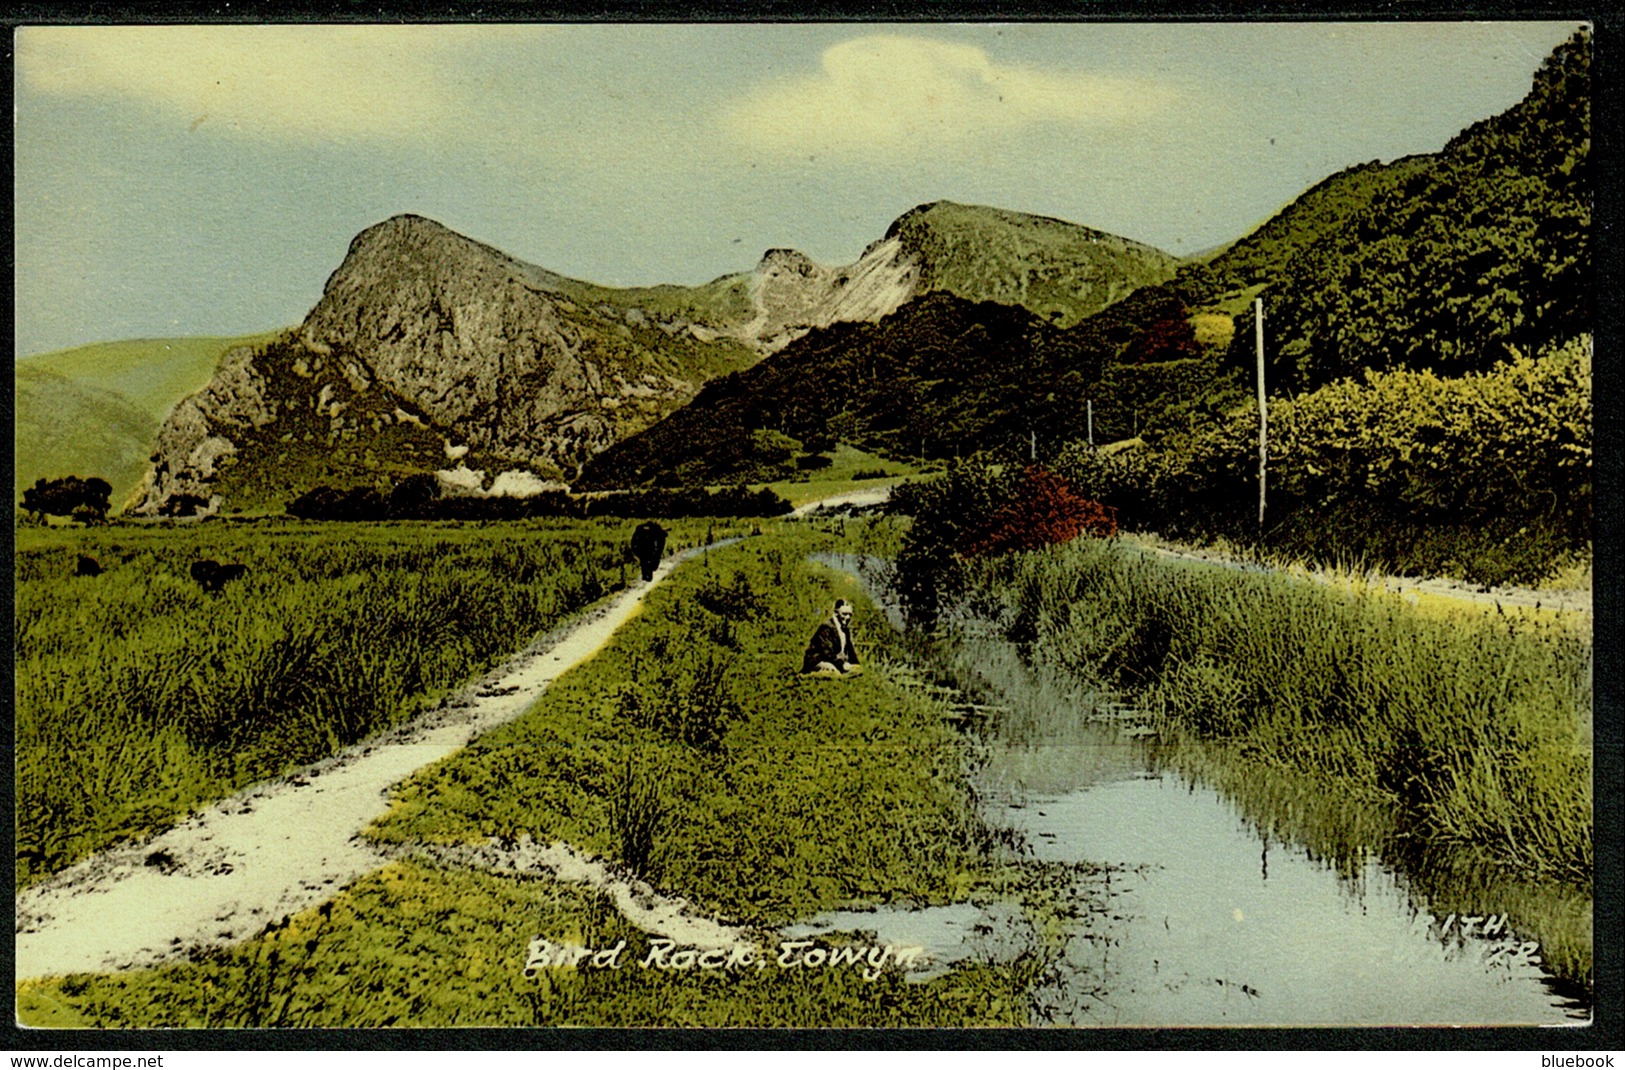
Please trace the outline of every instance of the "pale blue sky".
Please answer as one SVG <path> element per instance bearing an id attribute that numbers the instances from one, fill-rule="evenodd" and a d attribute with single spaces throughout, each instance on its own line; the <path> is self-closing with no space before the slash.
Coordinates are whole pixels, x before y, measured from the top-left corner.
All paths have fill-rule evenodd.
<path id="1" fill-rule="evenodd" d="M 357 231 L 399 212 L 414 211 L 553 271 L 606 284 L 695 283 L 753 266 L 766 247 L 794 246 L 825 262 L 848 262 L 910 206 L 940 198 L 1057 216 L 1185 254 L 1240 236 L 1320 178 L 1350 164 L 1436 150 L 1462 128 L 1518 101 L 1540 62 L 1577 24 L 1532 23 L 525 26 L 24 28 L 17 32 L 15 150 L 16 350 L 23 355 L 99 340 L 259 331 L 300 321 Z"/>

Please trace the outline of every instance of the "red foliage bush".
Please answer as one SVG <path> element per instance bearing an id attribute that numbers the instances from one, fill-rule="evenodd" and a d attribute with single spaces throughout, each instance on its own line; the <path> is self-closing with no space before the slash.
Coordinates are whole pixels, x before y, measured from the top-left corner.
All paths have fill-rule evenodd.
<path id="1" fill-rule="evenodd" d="M 1028 466 L 1013 498 L 970 532 L 964 550 L 969 557 L 1037 549 L 1067 542 L 1083 534 L 1105 537 L 1115 535 L 1118 529 L 1115 510 L 1081 495 L 1063 478 L 1039 466 Z"/>

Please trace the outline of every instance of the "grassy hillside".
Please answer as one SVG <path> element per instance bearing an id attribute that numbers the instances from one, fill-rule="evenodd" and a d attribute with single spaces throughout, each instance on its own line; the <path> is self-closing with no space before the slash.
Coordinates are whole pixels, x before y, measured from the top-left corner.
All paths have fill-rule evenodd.
<path id="1" fill-rule="evenodd" d="M 238 346 L 255 344 L 272 338 L 273 332 L 236 337 L 222 336 L 127 340 L 89 345 L 27 357 L 17 363 L 19 369 L 26 367 L 52 372 L 81 385 L 114 393 L 158 422 L 178 400 L 206 386 L 223 352 Z"/>
<path id="2" fill-rule="evenodd" d="M 1320 241 L 1332 238 L 1370 205 L 1378 195 L 1402 186 L 1408 179 L 1429 169 L 1436 162 L 1433 156 L 1411 156 L 1386 164 L 1375 162 L 1357 165 L 1330 176 L 1301 194 L 1254 231 L 1180 269 L 1179 280 L 1195 294 L 1213 301 L 1226 293 L 1247 289 L 1279 278 L 1291 257 Z"/>
<path id="3" fill-rule="evenodd" d="M 118 394 L 77 383 L 46 369 L 19 362 L 15 370 L 14 473 L 13 487 L 14 501 L 40 478 L 54 479 L 69 475 L 102 477 L 113 486 L 112 501 L 116 509 L 141 482 L 158 423 Z"/>
<path id="4" fill-rule="evenodd" d="M 113 485 L 112 503 L 117 510 L 141 484 L 161 421 L 177 401 L 207 385 L 223 352 L 237 346 L 257 343 L 273 336 L 265 335 L 130 340 L 95 344 L 22 358 L 13 366 L 16 393 L 14 495 L 40 478 L 99 476 Z"/>
<path id="5" fill-rule="evenodd" d="M 659 319 L 679 319 L 715 328 L 735 326 L 748 320 L 756 313 L 749 292 L 749 275 L 731 274 L 698 286 L 665 285 L 619 289 L 573 280 L 561 280 L 561 289 L 582 303 L 607 305 L 622 309 L 639 309 Z"/>
<path id="6" fill-rule="evenodd" d="M 1239 244 L 1189 280 L 1204 297 L 1225 285 L 1262 284 L 1266 312 L 1268 365 L 1273 388 L 1285 393 L 1307 390 L 1368 369 L 1425 368 L 1449 375 L 1485 370 L 1515 349 L 1526 354 L 1589 332 L 1595 315 L 1590 252 L 1590 39 L 1580 33 L 1545 60 L 1527 97 L 1511 110 L 1466 129 L 1438 154 L 1347 172 L 1312 192 L 1262 230 L 1255 242 Z M 1232 363 L 1251 366 L 1250 331 L 1240 331 Z"/>
<path id="7" fill-rule="evenodd" d="M 1154 248 L 1062 220 L 997 209 L 942 201 L 920 207 L 899 218 L 888 232 L 921 261 L 920 293 L 941 289 L 972 301 L 988 301 L 1020 306 L 1057 325 L 1068 326 L 1111 305 L 1138 288 L 1172 278 L 1178 259 Z"/>

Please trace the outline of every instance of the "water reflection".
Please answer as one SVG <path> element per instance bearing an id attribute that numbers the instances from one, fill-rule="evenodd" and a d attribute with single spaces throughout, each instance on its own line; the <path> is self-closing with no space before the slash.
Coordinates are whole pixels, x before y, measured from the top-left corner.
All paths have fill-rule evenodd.
<path id="1" fill-rule="evenodd" d="M 1335 786 L 1272 770 L 1206 741 L 1158 739 L 1146 717 L 1102 693 L 1023 660 L 1015 646 L 972 617 L 961 617 L 936 653 L 966 696 L 981 759 L 975 775 L 991 821 L 1019 830 L 1038 860 L 1112 865 L 1111 908 L 1079 922 L 1059 965 L 1034 995 L 1036 1020 L 1105 1025 L 1572 1024 L 1590 1015 L 1583 991 L 1557 983 L 1542 965 L 1555 964 L 1573 974 L 1590 958 L 1590 898 L 1573 889 L 1509 879 L 1465 856 L 1422 852 L 1404 836 L 1402 816 Z M 828 554 L 825 562 L 861 575 L 884 605 L 884 571 L 871 561 Z"/>
<path id="2" fill-rule="evenodd" d="M 1060 1021 L 1114 1025 L 1549 1024 L 1585 1016 L 1542 971 L 1538 946 L 1516 934 L 1506 914 L 1475 905 L 1472 913 L 1434 914 L 1410 878 L 1382 860 L 1397 841 L 1392 814 L 1251 769 L 1223 791 L 1199 779 L 1198 745 L 1170 746 L 1145 735 L 1143 720 L 1102 695 L 1023 663 L 1010 643 L 976 637 L 957 643 L 956 671 L 1001 710 L 984 725 L 985 763 L 977 775 L 994 817 L 1021 831 L 1038 860 L 1106 864 L 1134 872 L 1115 886 L 1113 912 L 1071 940 L 1068 964 L 1039 995 L 1048 1016 Z"/>

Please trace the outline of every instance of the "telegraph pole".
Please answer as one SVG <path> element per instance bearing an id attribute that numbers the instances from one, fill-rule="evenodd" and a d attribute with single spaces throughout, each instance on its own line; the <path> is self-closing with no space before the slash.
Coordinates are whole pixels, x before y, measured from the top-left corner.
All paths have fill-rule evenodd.
<path id="1" fill-rule="evenodd" d="M 1267 435 L 1268 431 L 1267 405 L 1265 383 L 1264 335 L 1263 303 L 1261 297 L 1255 299 L 1255 314 L 1257 361 L 1257 388 L 1259 419 L 1259 480 L 1258 526 L 1261 537 L 1264 529 L 1266 498 Z"/>

